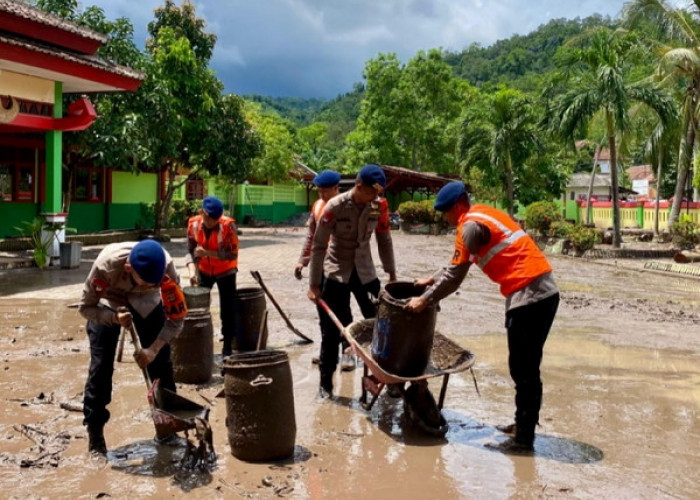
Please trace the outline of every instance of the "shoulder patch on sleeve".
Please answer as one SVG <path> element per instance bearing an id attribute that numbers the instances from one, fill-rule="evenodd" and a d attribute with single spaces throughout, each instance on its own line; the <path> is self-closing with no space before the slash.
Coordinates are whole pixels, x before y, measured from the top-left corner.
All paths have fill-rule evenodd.
<path id="1" fill-rule="evenodd" d="M 327 210 L 325 210 L 321 218 L 320 222 L 322 225 L 326 225 L 330 224 L 334 221 L 334 217 L 335 218 L 333 213 Z"/>

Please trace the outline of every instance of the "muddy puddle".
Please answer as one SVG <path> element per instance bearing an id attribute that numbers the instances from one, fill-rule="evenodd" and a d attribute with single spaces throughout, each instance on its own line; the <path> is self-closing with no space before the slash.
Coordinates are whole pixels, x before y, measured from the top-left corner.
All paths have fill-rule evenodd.
<path id="1" fill-rule="evenodd" d="M 450 427 L 444 438 L 429 437 L 407 422 L 401 401 L 383 393 L 369 413 L 359 403 L 361 370 L 335 375 L 336 401 L 317 402 L 318 374 L 310 359 L 319 351 L 318 320 L 314 307 L 301 298 L 306 286 L 292 277 L 293 264 L 303 241 L 303 233 L 260 232 L 242 241 L 240 286 L 254 285 L 247 270 L 258 269 L 295 326 L 317 341 L 306 346 L 299 343 L 270 305 L 268 348 L 287 350 L 292 371 L 297 434 L 293 457 L 276 463 L 246 463 L 232 456 L 228 443 L 225 399 L 215 397 L 223 386 L 216 291 L 213 296 L 215 368 L 211 382 L 201 385 L 177 384 L 180 394 L 209 408 L 218 463 L 210 472 L 183 470 L 179 465 L 185 450 L 183 443 L 173 447 L 156 445 L 142 374 L 128 354 L 115 366 L 112 417 L 104 432 L 110 452 L 106 464 L 87 458 L 87 437 L 79 410 L 88 361 L 88 347 L 82 319 L 66 306 L 77 299 L 89 260 L 79 270 L 43 272 L 28 270 L 0 271 L 0 483 L 4 498 L 165 498 L 426 499 L 638 498 L 643 499 L 697 498 L 700 457 L 700 293 L 691 290 L 697 281 L 565 258 L 552 258 L 563 299 L 545 350 L 543 365 L 544 401 L 534 456 L 511 456 L 488 450 L 483 444 L 504 438 L 494 427 L 512 421 L 513 390 L 506 366 L 506 339 L 503 327 L 503 302 L 496 289 L 477 272 L 472 272 L 459 292 L 441 303 L 437 330 L 476 355 L 474 370 L 480 396 L 468 371 L 450 376 L 443 413 Z M 451 239 L 396 234 L 395 241 L 401 280 L 421 276 L 449 261 Z M 439 394 L 441 378 L 430 378 L 431 391 Z"/>

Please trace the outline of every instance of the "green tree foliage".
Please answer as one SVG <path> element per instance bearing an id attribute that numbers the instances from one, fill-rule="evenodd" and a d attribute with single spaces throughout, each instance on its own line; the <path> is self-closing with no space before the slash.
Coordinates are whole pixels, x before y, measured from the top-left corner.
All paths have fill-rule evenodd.
<path id="1" fill-rule="evenodd" d="M 555 96 L 551 101 L 552 109 L 547 113 L 550 129 L 572 139 L 597 115 L 601 115 L 605 123 L 608 148 L 610 152 L 613 213 L 613 246 L 618 249 L 621 244 L 620 219 L 618 201 L 619 192 L 618 151 L 618 134 L 628 131 L 630 126 L 630 106 L 635 102 L 646 105 L 664 121 L 670 120 L 674 108 L 669 97 L 647 82 L 629 82 L 629 70 L 640 47 L 635 34 L 599 28 L 572 42 L 561 55 L 561 76 L 567 85 L 567 90 Z"/>
<path id="2" fill-rule="evenodd" d="M 562 220 L 562 218 L 558 205 L 551 201 L 538 201 L 526 206 L 524 215 L 525 225 L 528 230 L 536 231 L 539 235 L 544 236 L 548 235 L 551 227 L 554 223 Z"/>
<path id="3" fill-rule="evenodd" d="M 677 8 L 672 3 L 656 0 L 637 0 L 627 4 L 624 11 L 626 25 L 639 28 L 647 36 L 646 41 L 652 43 L 658 56 L 657 76 L 665 83 L 683 89 L 681 109 L 679 113 L 681 120 L 681 136 L 678 151 L 678 168 L 673 202 L 668 221 L 669 229 L 678 219 L 686 187 L 691 170 L 693 158 L 696 154 L 698 118 L 700 110 L 700 3 L 689 2 L 686 8 Z M 700 176 L 696 176 L 695 181 L 696 187 L 700 187 Z"/>
<path id="4" fill-rule="evenodd" d="M 252 126 L 256 133 L 261 137 L 263 146 L 261 154 L 252 161 L 251 176 L 254 181 L 267 183 L 277 180 L 288 179 L 290 170 L 294 167 L 296 151 L 295 146 L 294 127 L 290 122 L 277 114 L 263 111 L 261 105 L 254 103 L 246 102 L 244 108 L 246 119 Z"/>
<path id="5" fill-rule="evenodd" d="M 147 25 L 150 36 L 146 43 L 148 52 L 153 53 L 158 50 L 158 36 L 162 29 L 167 27 L 173 30 L 175 38 L 183 38 L 188 40 L 190 48 L 194 53 L 196 58 L 205 65 L 210 61 L 217 39 L 216 34 L 205 32 L 206 22 L 196 16 L 196 6 L 188 0 L 183 0 L 182 5 L 178 8 L 172 0 L 166 0 L 163 6 L 155 9 L 154 14 L 155 19 Z"/>
<path id="6" fill-rule="evenodd" d="M 455 136 L 454 125 L 467 92 L 457 79 L 453 78 L 449 67 L 442 59 L 441 53 L 436 49 L 427 53 L 421 52 L 403 67 L 394 54 L 381 54 L 367 63 L 364 72 L 366 83 L 357 129 L 348 135 L 348 164 L 355 166 L 369 162 L 403 166 L 416 170 L 446 172 L 453 169 Z"/>
<path id="7" fill-rule="evenodd" d="M 268 113 L 274 113 L 291 121 L 296 127 L 302 127 L 317 121 L 318 115 L 327 104 L 326 100 L 320 99 L 307 99 L 295 97 L 275 97 L 256 95 L 243 95 L 242 97 L 247 101 L 257 103 L 261 105 L 261 111 Z"/>
<path id="8" fill-rule="evenodd" d="M 464 110 L 461 120 L 458 148 L 462 176 L 474 185 L 474 169 L 481 173 L 482 183 L 497 189 L 502 194 L 496 199 L 505 204 L 510 214 L 514 213 L 516 197 L 523 203 L 558 195 L 561 191 L 562 176 L 558 174 L 551 161 L 544 153 L 544 148 L 537 127 L 537 118 L 531 99 L 518 90 L 501 87 L 494 94 L 482 94 L 478 100 Z"/>
<path id="9" fill-rule="evenodd" d="M 596 15 L 582 19 L 578 18 L 573 20 L 553 19 L 527 35 L 516 35 L 504 40 L 500 40 L 487 48 L 475 43 L 459 53 L 446 53 L 445 60 L 454 70 L 455 74 L 476 86 L 503 84 L 522 90 L 537 91 L 541 75 L 554 69 L 554 56 L 558 48 L 567 40 L 580 34 L 590 28 L 597 26 L 615 26 L 615 22 L 609 18 Z"/>

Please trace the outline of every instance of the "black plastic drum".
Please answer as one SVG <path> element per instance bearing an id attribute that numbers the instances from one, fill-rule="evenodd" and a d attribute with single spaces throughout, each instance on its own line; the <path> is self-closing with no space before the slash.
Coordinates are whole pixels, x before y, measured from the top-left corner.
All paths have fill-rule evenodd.
<path id="1" fill-rule="evenodd" d="M 294 453 L 296 430 L 292 376 L 287 354 L 283 351 L 271 350 L 237 354 L 226 357 L 223 362 L 224 370 L 224 389 L 227 410 L 226 423 L 231 451 L 236 458 L 247 461 L 269 461 L 287 458 Z"/>

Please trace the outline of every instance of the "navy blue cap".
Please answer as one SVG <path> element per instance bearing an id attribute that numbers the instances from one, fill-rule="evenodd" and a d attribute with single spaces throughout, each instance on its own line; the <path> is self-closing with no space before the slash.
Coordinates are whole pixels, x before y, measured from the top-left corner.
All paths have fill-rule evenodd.
<path id="1" fill-rule="evenodd" d="M 466 187 L 464 183 L 460 181 L 452 181 L 441 188 L 436 197 L 434 204 L 434 209 L 443 212 L 448 211 L 466 191 Z"/>
<path id="2" fill-rule="evenodd" d="M 159 284 L 162 280 L 165 273 L 166 263 L 165 253 L 161 245 L 154 240 L 143 240 L 136 244 L 132 249 L 129 256 L 129 263 L 143 281 L 153 284 Z"/>
<path id="3" fill-rule="evenodd" d="M 384 189 L 386 186 L 386 178 L 384 172 L 378 165 L 372 164 L 367 164 L 363 166 L 358 175 L 363 184 L 370 186 L 377 189 L 377 184 L 380 189 Z"/>
<path id="4" fill-rule="evenodd" d="M 340 173 L 330 170 L 324 170 L 315 176 L 313 180 L 314 185 L 321 188 L 327 188 L 335 186 L 339 184 L 341 177 Z"/>
<path id="5" fill-rule="evenodd" d="M 218 219 L 222 216 L 223 212 L 223 204 L 217 197 L 213 196 L 208 196 L 203 199 L 202 208 L 208 215 L 214 219 Z"/>

